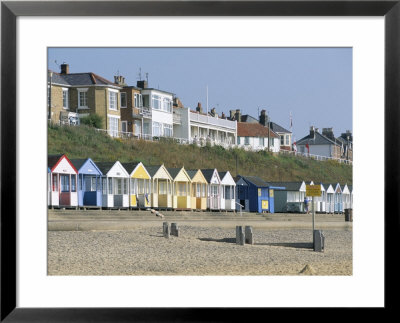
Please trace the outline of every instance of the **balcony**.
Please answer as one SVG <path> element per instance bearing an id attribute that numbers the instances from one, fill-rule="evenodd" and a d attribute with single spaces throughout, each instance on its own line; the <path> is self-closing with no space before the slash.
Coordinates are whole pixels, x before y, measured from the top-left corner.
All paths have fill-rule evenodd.
<path id="1" fill-rule="evenodd" d="M 152 113 L 151 108 L 145 107 L 140 107 L 138 108 L 133 108 L 132 111 L 132 117 L 140 117 L 147 118 L 151 119 L 152 117 Z"/>
<path id="2" fill-rule="evenodd" d="M 191 123 L 196 122 L 200 123 L 204 125 L 210 125 L 227 129 L 234 131 L 236 131 L 236 121 L 226 120 L 228 119 L 222 119 L 193 112 L 190 112 L 190 119 Z"/>

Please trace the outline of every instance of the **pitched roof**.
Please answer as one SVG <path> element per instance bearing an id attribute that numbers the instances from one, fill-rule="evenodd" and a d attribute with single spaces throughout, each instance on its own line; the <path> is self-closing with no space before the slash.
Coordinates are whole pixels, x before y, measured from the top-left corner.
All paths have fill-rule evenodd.
<path id="1" fill-rule="evenodd" d="M 192 180 L 196 174 L 198 170 L 186 170 L 187 173 Z"/>
<path id="2" fill-rule="evenodd" d="M 95 162 L 95 163 L 100 170 L 105 176 L 113 166 L 114 166 L 115 162 Z"/>
<path id="3" fill-rule="evenodd" d="M 63 155 L 64 154 L 59 154 L 57 155 L 48 155 L 48 166 L 51 170 L 54 166 L 59 160 Z"/>
<path id="4" fill-rule="evenodd" d="M 152 178 L 156 173 L 159 169 L 160 169 L 161 165 L 156 166 L 158 165 L 154 166 L 146 166 L 145 165 L 146 169 Z"/>
<path id="5" fill-rule="evenodd" d="M 167 170 L 173 179 L 175 179 L 175 178 L 182 169 L 183 168 L 167 168 Z"/>
<path id="6" fill-rule="evenodd" d="M 136 167 L 139 163 L 134 163 L 130 162 L 132 163 L 121 163 L 122 165 L 128 173 L 129 174 L 133 173 L 132 172 Z"/>
<path id="7" fill-rule="evenodd" d="M 275 132 L 279 132 L 290 133 L 292 132 L 282 127 L 274 122 L 269 122 L 269 125 L 271 129 Z"/>
<path id="8" fill-rule="evenodd" d="M 254 123 L 259 123 L 258 119 L 255 118 L 249 115 L 242 115 L 241 118 L 240 122 L 241 120 L 241 122 Z"/>
<path id="9" fill-rule="evenodd" d="M 302 181 L 300 182 L 268 182 L 273 185 L 275 186 L 284 187 L 285 187 L 285 190 L 290 191 L 299 191 L 303 183 Z"/>
<path id="10" fill-rule="evenodd" d="M 91 72 L 83 73 L 76 73 L 62 74 L 53 72 L 52 83 L 57 83 L 57 84 L 74 86 L 81 85 L 105 85 L 117 87 L 121 87 L 119 85 L 108 80 L 96 74 Z M 50 77 L 48 74 L 48 82 L 50 82 Z"/>
<path id="11" fill-rule="evenodd" d="M 214 170 L 216 169 L 201 169 L 201 171 L 203 174 L 203 175 L 207 181 L 209 184 L 211 180 L 214 173 Z"/>
<path id="12" fill-rule="evenodd" d="M 242 176 L 243 179 L 249 183 L 250 183 L 256 186 L 261 187 L 269 187 L 270 185 L 270 184 L 266 182 L 262 179 L 260 177 L 254 176 Z"/>
<path id="13" fill-rule="evenodd" d="M 74 165 L 77 170 L 79 170 L 84 164 L 88 159 L 87 158 L 85 159 L 72 159 L 70 160 L 73 165 Z"/>
<path id="14" fill-rule="evenodd" d="M 315 131 L 313 136 L 309 134 L 296 142 L 296 145 L 303 145 L 307 144 L 312 145 L 338 145 L 338 144 L 325 136 L 316 131 Z"/>
<path id="15" fill-rule="evenodd" d="M 269 131 L 268 128 L 258 123 L 252 123 L 241 122 L 237 123 L 237 136 L 244 137 L 264 137 L 279 138 L 279 136 L 272 130 Z"/>

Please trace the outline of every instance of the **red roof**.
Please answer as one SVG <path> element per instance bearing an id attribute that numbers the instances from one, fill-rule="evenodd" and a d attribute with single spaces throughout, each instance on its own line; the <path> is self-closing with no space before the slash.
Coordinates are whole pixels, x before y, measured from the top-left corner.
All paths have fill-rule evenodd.
<path id="1" fill-rule="evenodd" d="M 279 136 L 274 132 L 267 127 L 265 127 L 262 125 L 258 123 L 254 123 L 238 122 L 237 125 L 237 136 L 242 137 L 264 137 L 279 138 Z"/>

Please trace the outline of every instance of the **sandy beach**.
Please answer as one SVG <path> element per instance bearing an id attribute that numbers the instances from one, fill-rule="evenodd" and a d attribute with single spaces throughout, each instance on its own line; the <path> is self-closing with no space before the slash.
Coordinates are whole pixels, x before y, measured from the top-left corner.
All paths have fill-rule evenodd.
<path id="1" fill-rule="evenodd" d="M 325 252 L 315 252 L 312 248 L 312 234 L 310 218 L 304 217 L 258 217 L 238 218 L 232 215 L 225 220 L 218 217 L 211 219 L 203 214 L 203 218 L 167 217 L 163 219 L 147 218 L 129 218 L 117 219 L 104 216 L 98 219 L 88 217 L 62 216 L 62 213 L 49 215 L 48 248 L 48 275 L 225 275 L 352 275 L 352 223 L 344 222 L 341 216 L 317 216 L 316 229 L 322 229 L 325 239 Z M 255 244 L 236 245 L 235 225 L 249 225 L 253 227 Z M 179 237 L 172 236 L 168 239 L 163 236 L 162 225 L 163 221 L 177 223 L 179 227 Z"/>

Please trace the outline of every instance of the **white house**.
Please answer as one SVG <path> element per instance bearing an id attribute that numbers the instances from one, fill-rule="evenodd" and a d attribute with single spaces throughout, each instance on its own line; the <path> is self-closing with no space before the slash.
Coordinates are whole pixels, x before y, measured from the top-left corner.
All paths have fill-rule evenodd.
<path id="1" fill-rule="evenodd" d="M 152 88 L 147 88 L 147 82 L 143 81 L 139 81 L 137 86 L 142 86 L 141 95 L 143 108 L 147 110 L 150 115 L 150 118 L 143 119 L 143 127 L 142 132 L 144 137 L 173 137 L 173 93 L 168 92 Z"/>
<path id="2" fill-rule="evenodd" d="M 173 120 L 174 126 L 174 137 L 203 146 L 208 143 L 211 145 L 220 145 L 226 147 L 235 146 L 237 133 L 237 122 L 226 119 L 219 116 L 213 108 L 210 113 L 206 114 L 202 110 L 200 102 L 195 111 L 188 109 L 190 108 L 178 107 L 174 108 Z"/>
<path id="3" fill-rule="evenodd" d="M 273 131 L 269 128 L 262 125 L 258 123 L 237 122 L 237 146 L 245 149 L 258 151 L 268 149 L 273 152 L 280 152 L 280 137 Z"/>

